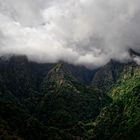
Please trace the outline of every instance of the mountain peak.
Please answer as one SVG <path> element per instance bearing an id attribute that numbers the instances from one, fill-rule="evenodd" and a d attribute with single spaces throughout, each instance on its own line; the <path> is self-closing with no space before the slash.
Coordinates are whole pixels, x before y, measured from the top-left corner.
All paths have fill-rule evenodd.
<path id="1" fill-rule="evenodd" d="M 140 52 L 138 52 L 130 48 L 129 51 L 130 56 L 133 57 L 137 56 L 140 57 Z"/>
<path id="2" fill-rule="evenodd" d="M 57 72 L 64 71 L 66 71 L 64 69 L 64 65 L 61 61 L 61 63 L 57 63 L 55 67 L 53 68 L 51 72 L 53 71 L 57 73 Z"/>
<path id="3" fill-rule="evenodd" d="M 76 80 L 67 69 L 64 65 L 64 63 L 60 62 L 62 63 L 57 63 L 49 72 L 47 76 L 45 77 L 44 82 L 45 92 L 46 90 L 46 88 L 52 91 L 61 89 L 63 87 L 67 87 L 73 84 L 70 82 L 75 81 L 76 81 Z"/>

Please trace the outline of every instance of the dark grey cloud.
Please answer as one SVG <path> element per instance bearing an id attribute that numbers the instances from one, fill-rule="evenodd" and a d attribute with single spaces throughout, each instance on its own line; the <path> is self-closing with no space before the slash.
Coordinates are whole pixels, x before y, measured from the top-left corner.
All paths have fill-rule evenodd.
<path id="1" fill-rule="evenodd" d="M 70 63 L 77 64 L 82 64 L 88 66 L 100 66 L 105 64 L 111 59 L 115 59 L 121 61 L 126 61 L 131 60 L 128 52 L 129 48 L 131 48 L 137 51 L 140 51 L 140 0 L 130 0 L 132 1 L 126 0 L 79 0 L 23 0 L 0 0 L 0 54 L 2 55 L 11 53 L 16 54 L 26 54 L 30 59 L 43 62 L 56 62 L 60 60 L 66 61 Z M 138 62 L 139 62 L 139 58 L 133 58 Z"/>

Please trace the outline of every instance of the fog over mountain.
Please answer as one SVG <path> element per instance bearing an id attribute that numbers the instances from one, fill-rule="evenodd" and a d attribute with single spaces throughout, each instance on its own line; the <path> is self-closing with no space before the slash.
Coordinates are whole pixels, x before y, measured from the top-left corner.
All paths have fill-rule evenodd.
<path id="1" fill-rule="evenodd" d="M 111 59 L 115 59 L 121 61 L 127 61 L 132 59 L 128 51 L 130 48 L 137 52 L 140 52 L 140 0 L 4 0 L 0 0 L 0 55 L 10 54 L 27 55 L 29 59 L 41 62 L 51 62 L 64 61 L 75 64 L 81 64 L 92 67 L 104 65 L 106 63 Z M 133 57 L 133 59 L 139 62 L 139 57 Z"/>

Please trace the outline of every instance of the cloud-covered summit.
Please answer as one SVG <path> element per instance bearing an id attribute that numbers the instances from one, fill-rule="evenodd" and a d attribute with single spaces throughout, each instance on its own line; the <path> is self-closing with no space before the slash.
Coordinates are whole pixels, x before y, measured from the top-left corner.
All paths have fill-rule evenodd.
<path id="1" fill-rule="evenodd" d="M 56 62 L 60 60 L 75 64 L 82 64 L 88 66 L 99 66 L 107 63 L 110 59 L 114 59 L 122 61 L 127 61 L 131 59 L 128 50 L 131 48 L 136 51 L 140 52 L 140 0 L 72 0 L 4 0 L 0 0 L 0 55 L 11 54 L 25 54 L 32 60 L 44 62 Z M 135 60 L 140 61 L 136 57 Z"/>

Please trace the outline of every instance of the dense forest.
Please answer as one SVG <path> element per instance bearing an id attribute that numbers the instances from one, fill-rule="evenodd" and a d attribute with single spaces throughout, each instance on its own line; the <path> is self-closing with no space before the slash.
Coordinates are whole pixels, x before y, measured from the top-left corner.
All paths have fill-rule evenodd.
<path id="1" fill-rule="evenodd" d="M 55 64 L 46 64 L 29 61 L 26 56 L 13 56 L 9 58 L 3 57 L 0 58 L 0 140 L 139 140 L 140 138 L 140 66 L 134 62 L 122 63 L 112 60 L 107 64 L 97 69 L 91 70 L 83 66 L 76 66 L 63 62 L 59 62 Z"/>

